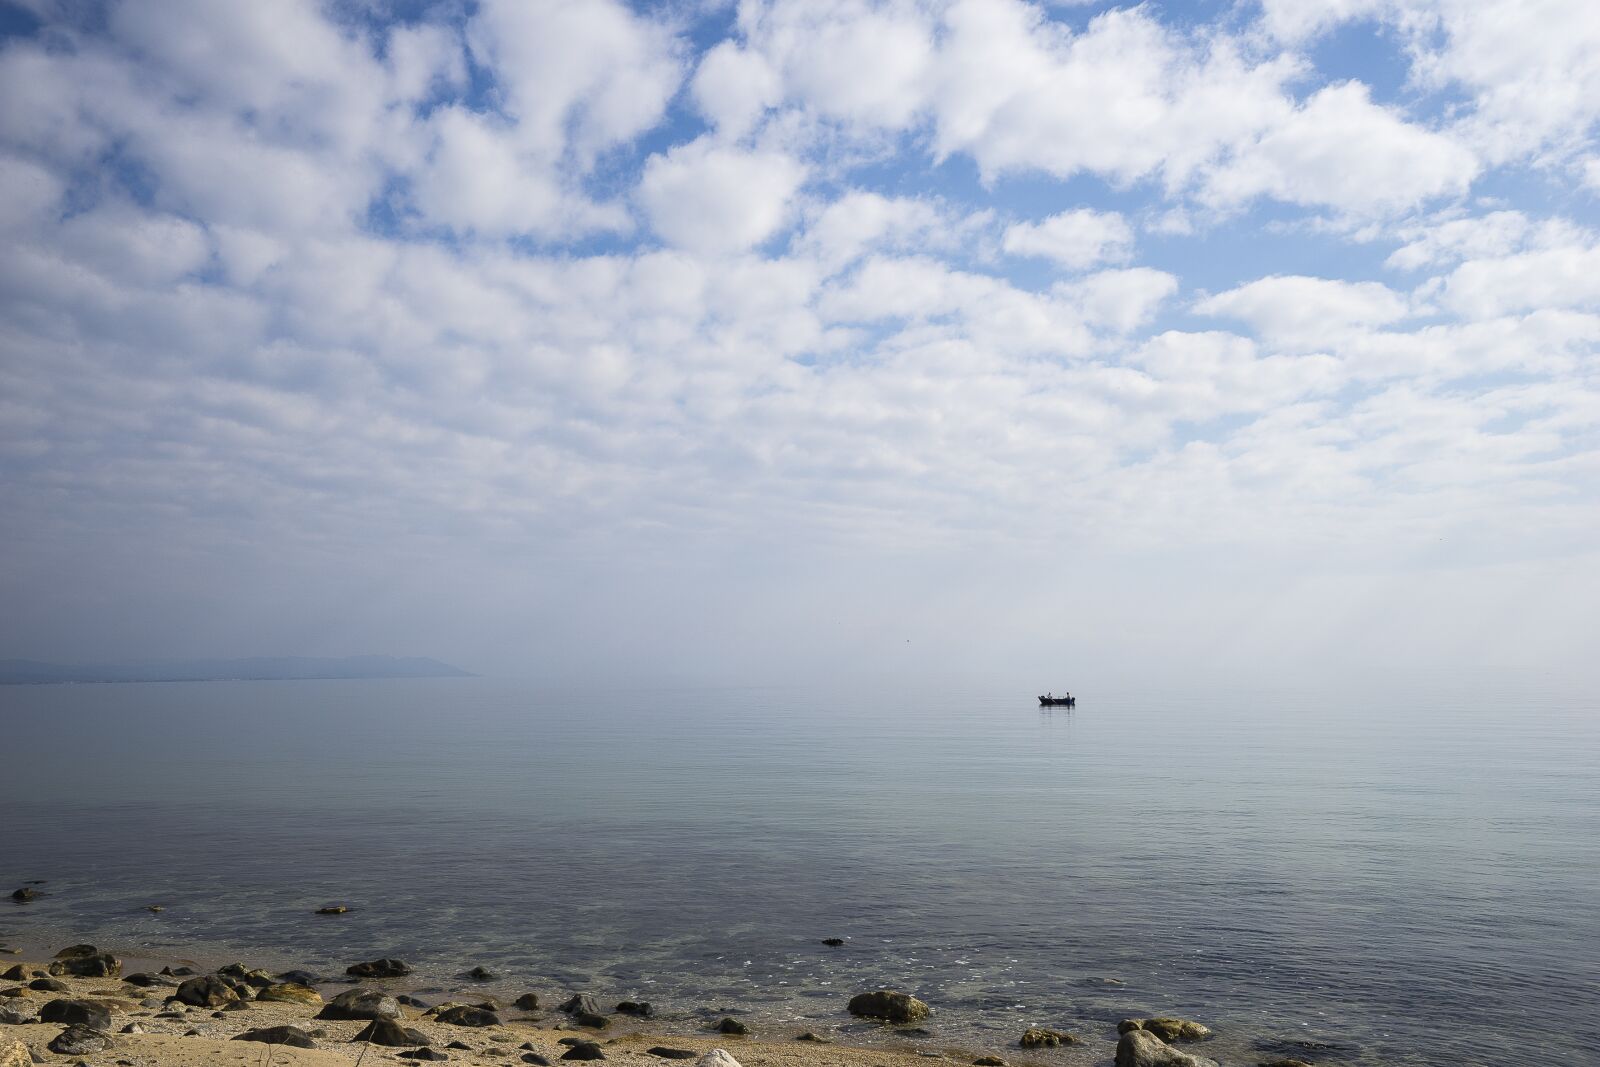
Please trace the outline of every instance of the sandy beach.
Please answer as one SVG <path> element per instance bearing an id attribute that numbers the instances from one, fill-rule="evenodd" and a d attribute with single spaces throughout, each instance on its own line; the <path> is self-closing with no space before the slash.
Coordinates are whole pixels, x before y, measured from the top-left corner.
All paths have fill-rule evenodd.
<path id="1" fill-rule="evenodd" d="M 721 1048 L 741 1067 L 892 1067 L 934 1061 L 1039 1067 L 1061 1063 L 1062 1051 L 1087 1051 L 1078 1035 L 1059 1034 L 1065 1045 L 978 1052 L 941 1045 L 935 1030 L 918 1026 L 919 1017 L 881 1027 L 904 1040 L 905 1048 L 866 1047 L 827 1027 L 740 1034 L 737 1018 L 715 1019 L 671 1013 L 656 1019 L 650 1006 L 565 1003 L 582 994 L 553 989 L 531 989 L 511 1002 L 474 990 L 470 979 L 449 990 L 404 976 L 370 977 L 270 973 L 238 963 L 202 968 L 182 962 L 120 957 L 93 946 L 76 945 L 48 955 L 38 950 L 3 949 L 0 966 L 0 1067 L 57 1062 L 103 1067 L 265 1063 L 331 1067 L 349 1063 L 446 1061 L 477 1065 L 553 1064 L 560 1060 L 606 1059 L 640 1064 L 697 1061 Z M 1119 1042 L 1117 1062 L 1142 1067 L 1188 1067 L 1213 1063 L 1143 1034 Z M 839 1021 L 860 1023 L 841 1000 Z M 337 1019 L 342 1003 L 362 1017 Z M 706 1067 L 731 1067 L 723 1057 L 712 1057 Z M 1147 1054 L 1129 1059 L 1135 1043 Z M 1051 1040 L 1037 1031 L 1030 1040 Z"/>

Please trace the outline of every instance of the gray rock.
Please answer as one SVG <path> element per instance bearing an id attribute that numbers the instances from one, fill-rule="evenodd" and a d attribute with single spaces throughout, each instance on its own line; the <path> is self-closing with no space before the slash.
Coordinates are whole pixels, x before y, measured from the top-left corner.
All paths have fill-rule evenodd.
<path id="1" fill-rule="evenodd" d="M 1213 1061 L 1194 1056 L 1175 1049 L 1163 1042 L 1153 1033 L 1138 1029 L 1125 1031 L 1119 1040 L 1115 1055 L 1115 1067 L 1217 1067 Z"/>
<path id="2" fill-rule="evenodd" d="M 386 1047 L 403 1047 L 426 1046 L 431 1044 L 431 1040 L 419 1031 L 405 1027 L 393 1019 L 374 1019 L 362 1030 L 351 1039 L 355 1041 L 362 1041 Z"/>
<path id="3" fill-rule="evenodd" d="M 513 1006 L 521 1010 L 529 1011 L 538 1009 L 540 1005 L 538 995 L 530 992 L 519 996 L 514 1002 Z"/>
<path id="4" fill-rule="evenodd" d="M 283 1045 L 308 1049 L 317 1047 L 312 1035 L 292 1025 L 281 1025 L 250 1030 L 235 1036 L 232 1040 L 264 1043 L 271 1045 Z"/>
<path id="5" fill-rule="evenodd" d="M 78 1024 L 67 1027 L 51 1040 L 47 1046 L 50 1051 L 63 1055 L 79 1056 L 92 1054 L 105 1051 L 113 1047 L 115 1043 L 111 1036 L 100 1029 Z"/>
<path id="6" fill-rule="evenodd" d="M 444 1061 L 450 1058 L 446 1053 L 430 1048 L 425 1047 L 396 1054 L 401 1058 L 428 1061 Z"/>
<path id="7" fill-rule="evenodd" d="M 70 1024 L 78 1024 L 100 1030 L 109 1030 L 112 1017 L 110 1007 L 101 1001 L 59 999 L 48 1002 L 40 1008 L 40 1022 Z"/>
<path id="8" fill-rule="evenodd" d="M 1126 1019 L 1120 1022 L 1118 1028 L 1119 1034 L 1137 1030 L 1142 1030 L 1154 1034 L 1165 1043 L 1172 1043 L 1182 1041 L 1190 1042 L 1203 1040 L 1212 1036 L 1212 1031 L 1202 1024 L 1190 1020 L 1168 1017 L 1158 1017 L 1146 1019 Z"/>
<path id="9" fill-rule="evenodd" d="M 141 1034 L 146 1032 L 145 1028 L 140 1024 L 136 1022 L 131 1022 L 122 1028 L 119 1032 L 125 1034 Z"/>
<path id="10" fill-rule="evenodd" d="M 697 1063 L 697 1067 L 741 1067 L 740 1063 L 729 1053 L 725 1049 L 716 1048 L 711 1050 L 701 1057 Z"/>
<path id="11" fill-rule="evenodd" d="M 58 959 L 49 966 L 50 975 L 80 977 L 116 977 L 122 974 L 122 962 L 110 953 L 99 952 L 88 955 L 79 955 Z"/>
<path id="12" fill-rule="evenodd" d="M 435 1017 L 441 1022 L 453 1025 L 471 1027 L 482 1027 L 500 1025 L 502 1020 L 496 1013 L 479 1007 L 468 1005 L 455 1005 L 437 1013 Z"/>
<path id="13" fill-rule="evenodd" d="M 527 1052 L 520 1058 L 523 1062 L 535 1065 L 535 1067 L 551 1067 L 551 1062 L 548 1058 L 541 1054 L 536 1052 Z"/>
<path id="14" fill-rule="evenodd" d="M 585 1012 L 579 1012 L 572 1015 L 573 1022 L 580 1026 L 596 1029 L 603 1029 L 609 1026 L 610 1019 L 603 1015 Z"/>
<path id="15" fill-rule="evenodd" d="M 57 992 L 66 992 L 71 989 L 67 984 L 54 978 L 37 978 L 27 984 L 29 988 L 36 991 Z"/>
<path id="16" fill-rule="evenodd" d="M 401 1017 L 401 1006 L 393 996 L 376 990 L 352 989 L 338 995 L 314 1017 L 319 1019 L 340 1020 L 394 1019 Z"/>
<path id="17" fill-rule="evenodd" d="M 602 1013 L 598 1004 L 590 994 L 575 994 L 565 1001 L 558 1007 L 559 1011 L 574 1015 L 582 1013 L 598 1015 Z"/>
<path id="18" fill-rule="evenodd" d="M 889 990 L 878 990 L 857 995 L 848 1002 L 848 1012 L 857 1016 L 881 1019 L 895 1023 L 915 1022 L 928 1017 L 930 1013 L 928 1005 L 915 997 L 901 992 Z"/>
<path id="19" fill-rule="evenodd" d="M 0 1025 L 19 1025 L 28 1024 L 36 1021 L 33 1016 L 10 1008 L 0 1008 Z"/>

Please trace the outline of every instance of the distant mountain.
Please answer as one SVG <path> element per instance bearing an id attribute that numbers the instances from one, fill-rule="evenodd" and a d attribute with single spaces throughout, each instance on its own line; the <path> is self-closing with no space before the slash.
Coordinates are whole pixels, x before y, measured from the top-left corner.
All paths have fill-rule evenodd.
<path id="1" fill-rule="evenodd" d="M 280 680 L 468 677 L 471 673 L 432 659 L 417 657 L 354 656 L 345 658 L 263 657 L 227 660 L 176 661 L 123 664 L 86 664 L 66 665 L 24 660 L 0 660 L 0 684 L 24 684 L 229 680 Z"/>

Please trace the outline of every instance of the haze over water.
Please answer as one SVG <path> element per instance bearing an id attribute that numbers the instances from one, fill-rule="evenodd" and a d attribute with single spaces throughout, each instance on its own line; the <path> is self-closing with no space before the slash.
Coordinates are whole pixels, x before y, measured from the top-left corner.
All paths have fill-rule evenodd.
<path id="1" fill-rule="evenodd" d="M 936 1008 L 929 1044 L 1004 1049 L 1029 1022 L 1075 1031 L 1089 1043 L 1039 1057 L 1068 1064 L 1107 1061 L 1116 1019 L 1155 1011 L 1202 1019 L 1220 1034 L 1205 1052 L 1231 1064 L 1269 1058 L 1267 1042 L 1310 1039 L 1338 1045 L 1311 1058 L 1344 1064 L 1587 1062 L 1588 1036 L 1550 1021 L 1582 1019 L 1600 994 L 1600 794 L 1597 701 L 1529 675 L 1352 679 L 1343 687 L 1181 689 L 1150 684 L 1081 692 L 1077 710 L 1040 710 L 1027 688 L 555 690 L 499 679 L 7 687 L 0 690 L 9 792 L 0 859 L 4 887 L 47 878 L 48 897 L 0 913 L 0 941 L 89 940 L 124 950 L 200 952 L 331 970 L 377 954 L 399 955 L 442 984 L 477 962 L 503 974 L 506 988 L 592 990 L 604 1000 L 639 995 L 676 1014 L 721 1007 L 750 1009 L 756 1032 L 847 1027 L 843 999 L 882 982 L 917 993 Z M 356 909 L 333 920 L 309 914 L 330 901 Z"/>

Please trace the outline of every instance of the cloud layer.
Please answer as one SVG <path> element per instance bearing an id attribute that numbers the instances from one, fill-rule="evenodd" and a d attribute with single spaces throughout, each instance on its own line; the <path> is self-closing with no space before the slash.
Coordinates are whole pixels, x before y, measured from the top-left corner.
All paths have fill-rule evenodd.
<path id="1" fill-rule="evenodd" d="M 29 0 L 0 44 L 0 469 L 5 476 L 4 649 L 56 658 L 374 650 L 448 655 L 488 669 L 669 664 L 703 676 L 763 675 L 796 661 L 842 663 L 909 626 L 943 666 L 965 655 L 983 670 L 1121 652 L 1146 639 L 1171 657 L 1359 654 L 1576 664 L 1582 590 L 1599 594 L 1600 240 L 1595 227 L 1600 16 L 1588 3 L 1438 0 L 1244 4 L 1209 26 L 1154 5 L 1054 7 L 1013 0 L 745 0 L 732 9 L 642 9 L 611 0 L 482 3 L 397 22 L 303 0 L 260 6 L 115 0 L 93 19 L 77 4 Z M 1225 648 L 1195 641 L 1192 604 L 1202 595 L 1238 628 Z M 1332 35 L 1365 41 L 1355 67 L 1318 68 Z M 1514 639 L 1484 620 L 1510 606 L 1531 619 Z"/>

